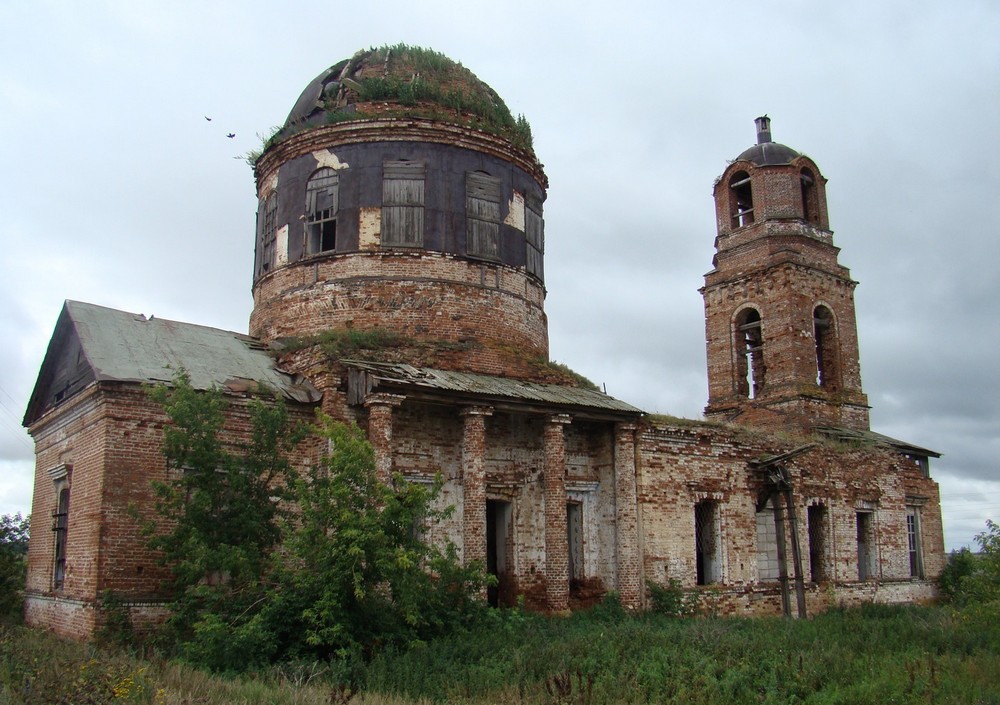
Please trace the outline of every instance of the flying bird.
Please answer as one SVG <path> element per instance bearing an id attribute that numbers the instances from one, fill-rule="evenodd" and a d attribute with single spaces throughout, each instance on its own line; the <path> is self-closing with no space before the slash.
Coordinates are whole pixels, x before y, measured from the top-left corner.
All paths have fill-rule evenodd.
<path id="1" fill-rule="evenodd" d="M 229 133 L 228 132 L 227 137 L 231 139 L 235 137 L 235 133 Z"/>
<path id="2" fill-rule="evenodd" d="M 207 116 L 205 116 L 205 120 L 208 121 L 212 121 L 212 118 Z"/>

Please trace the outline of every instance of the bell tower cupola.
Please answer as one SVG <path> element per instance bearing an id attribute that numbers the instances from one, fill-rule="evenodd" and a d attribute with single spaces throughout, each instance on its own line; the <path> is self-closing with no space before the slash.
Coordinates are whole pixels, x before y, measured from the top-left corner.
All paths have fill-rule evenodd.
<path id="1" fill-rule="evenodd" d="M 775 430 L 830 425 L 862 430 L 869 429 L 868 399 L 862 391 L 853 293 L 856 285 L 848 269 L 839 263 L 829 224 L 824 177 L 812 159 L 772 140 L 769 117 L 756 118 L 757 143 L 735 158 L 714 185 L 717 221 L 716 252 L 702 291 L 705 307 L 709 394 L 706 416 Z"/>

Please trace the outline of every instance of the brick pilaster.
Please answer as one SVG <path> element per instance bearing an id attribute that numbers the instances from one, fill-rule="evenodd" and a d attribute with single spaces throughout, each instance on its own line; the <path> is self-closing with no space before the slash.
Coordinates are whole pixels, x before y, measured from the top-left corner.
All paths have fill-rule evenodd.
<path id="1" fill-rule="evenodd" d="M 635 456 L 635 433 L 637 426 L 631 423 L 620 423 L 615 425 L 615 442 L 614 453 L 616 524 L 617 589 L 622 605 L 628 609 L 640 609 L 643 594 L 641 576 L 638 534 L 636 469 Z"/>
<path id="2" fill-rule="evenodd" d="M 492 415 L 493 411 L 491 407 L 479 407 L 473 406 L 462 409 L 461 414 L 464 420 L 462 454 L 463 520 L 463 559 L 465 564 L 478 560 L 485 566 L 487 558 L 485 460 L 486 440 L 485 427 L 486 417 Z"/>
<path id="3" fill-rule="evenodd" d="M 569 554 L 567 527 L 565 477 L 566 473 L 564 427 L 572 421 L 568 414 L 559 414 L 548 417 L 544 432 L 544 496 L 546 595 L 547 608 L 551 611 L 560 611 L 568 609 L 569 585 L 569 576 L 568 572 Z"/>
<path id="4" fill-rule="evenodd" d="M 392 414 L 393 408 L 400 406 L 404 400 L 405 396 L 385 393 L 370 394 L 365 400 L 365 405 L 368 409 L 369 414 L 368 425 L 368 438 L 374 450 L 377 480 L 385 484 L 391 484 L 393 464 L 392 445 Z"/>

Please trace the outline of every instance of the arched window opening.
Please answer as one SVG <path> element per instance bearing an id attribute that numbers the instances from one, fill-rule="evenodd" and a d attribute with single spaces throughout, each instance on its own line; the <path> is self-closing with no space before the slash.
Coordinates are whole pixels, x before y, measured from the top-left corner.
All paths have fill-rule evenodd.
<path id="1" fill-rule="evenodd" d="M 754 210 L 750 175 L 744 171 L 739 171 L 732 176 L 729 185 L 731 191 L 730 196 L 730 209 L 732 228 L 738 228 L 754 223 Z"/>
<path id="2" fill-rule="evenodd" d="M 838 375 L 836 331 L 832 313 L 826 306 L 816 306 L 813 315 L 817 373 L 816 382 L 819 387 L 831 391 L 836 391 L 839 387 Z"/>
<path id="3" fill-rule="evenodd" d="M 811 170 L 807 168 L 803 168 L 800 172 L 800 178 L 803 220 L 810 223 L 818 224 L 820 220 L 819 213 L 819 207 L 818 190 L 815 176 Z"/>
<path id="4" fill-rule="evenodd" d="M 765 370 L 763 354 L 763 343 L 760 314 L 756 309 L 748 308 L 738 316 L 736 323 L 737 376 L 738 391 L 740 395 L 751 399 L 755 398 L 763 391 L 765 376 Z"/>
<path id="5" fill-rule="evenodd" d="M 57 510 L 53 512 L 54 554 L 53 587 L 56 591 L 64 588 L 66 572 L 66 556 L 69 515 L 70 487 L 63 482 L 57 485 Z"/>
<path id="6" fill-rule="evenodd" d="M 333 168 L 321 168 L 314 173 L 307 183 L 306 192 L 305 226 L 306 230 L 306 250 L 310 254 L 333 251 L 336 246 L 337 215 L 339 208 L 339 176 Z"/>

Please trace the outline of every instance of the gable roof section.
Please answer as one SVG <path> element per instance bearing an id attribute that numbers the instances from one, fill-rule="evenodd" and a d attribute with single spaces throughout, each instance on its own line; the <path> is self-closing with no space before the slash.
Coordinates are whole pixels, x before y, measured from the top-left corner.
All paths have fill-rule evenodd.
<path id="1" fill-rule="evenodd" d="M 81 302 L 66 301 L 58 320 L 27 408 L 23 424 L 30 425 L 49 409 L 74 395 L 90 383 L 102 381 L 148 383 L 170 382 L 178 371 L 185 369 L 196 389 L 222 388 L 234 392 L 252 391 L 258 385 L 273 389 L 288 399 L 304 403 L 319 401 L 320 394 L 307 380 L 278 370 L 263 344 L 250 336 L 209 327 L 155 318 Z"/>
<path id="2" fill-rule="evenodd" d="M 349 402 L 362 403 L 366 394 L 375 391 L 395 391 L 416 399 L 431 401 L 455 401 L 464 397 L 471 403 L 488 404 L 523 408 L 533 406 L 555 411 L 573 412 L 603 418 L 636 417 L 643 414 L 642 410 L 595 390 L 577 387 L 539 383 L 489 375 L 414 367 L 410 365 L 349 360 L 342 360 L 349 371 Z"/>

